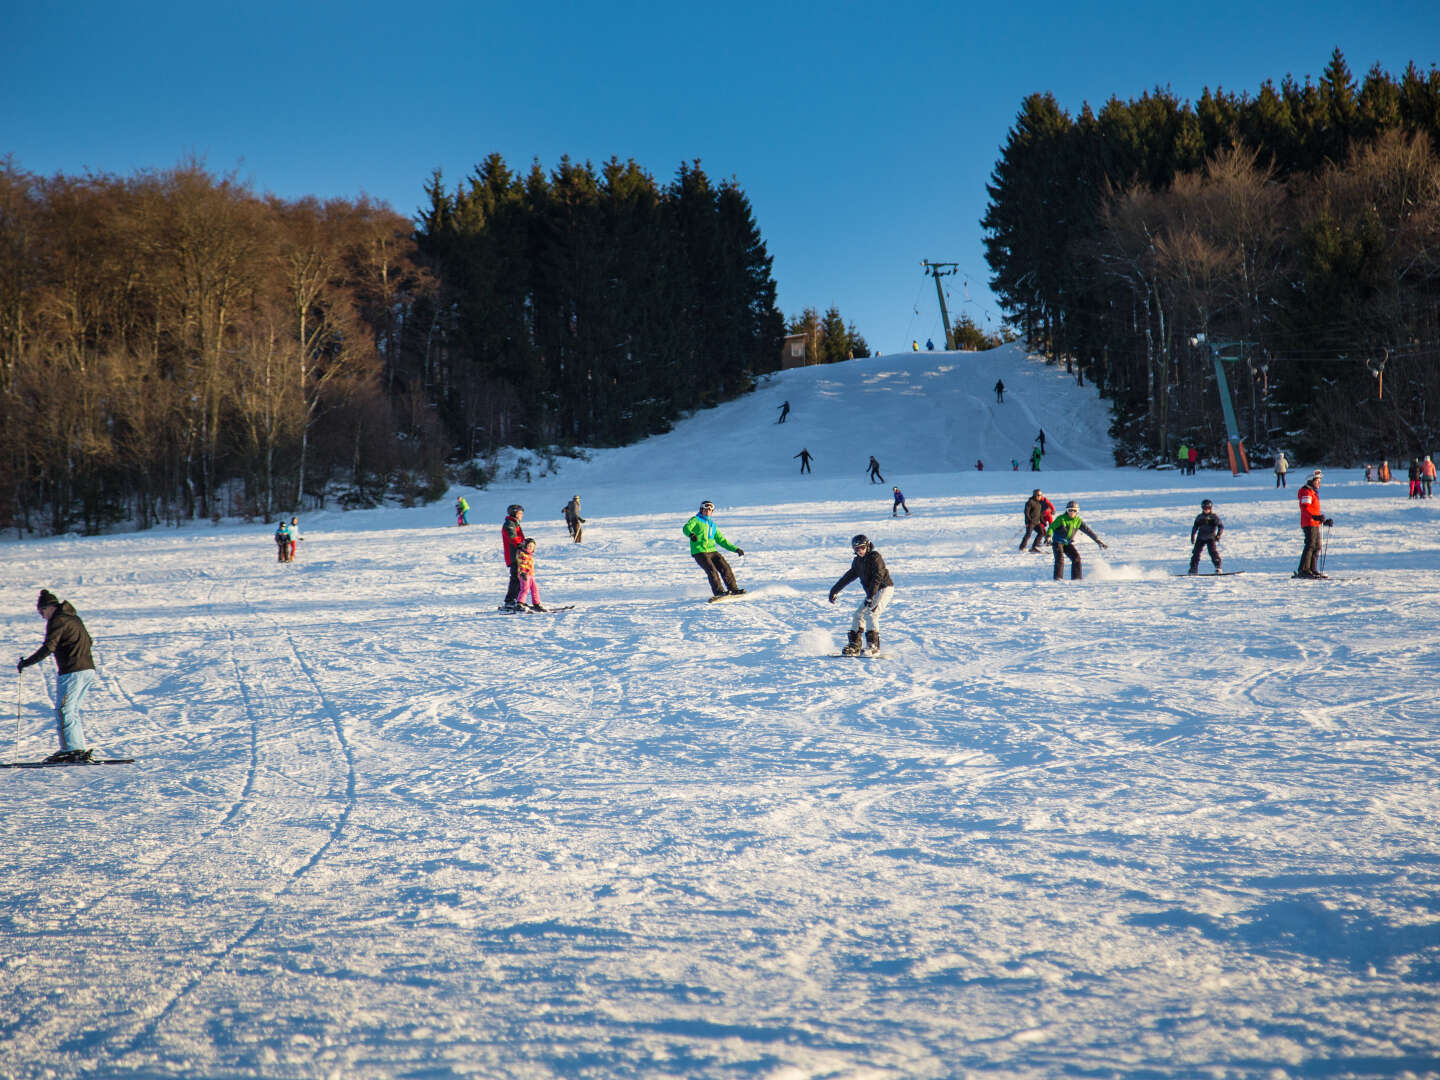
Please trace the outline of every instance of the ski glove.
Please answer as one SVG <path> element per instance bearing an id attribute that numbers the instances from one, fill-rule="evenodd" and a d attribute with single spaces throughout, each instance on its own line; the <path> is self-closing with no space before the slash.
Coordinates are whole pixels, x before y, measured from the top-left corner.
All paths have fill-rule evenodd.
<path id="1" fill-rule="evenodd" d="M 829 602 L 833 605 L 836 601 L 836 593 L 832 590 L 828 595 Z"/>
<path id="2" fill-rule="evenodd" d="M 1324 518 L 1323 524 L 1327 527 L 1333 526 L 1333 518 Z"/>
<path id="3" fill-rule="evenodd" d="M 735 553 L 738 557 L 743 557 L 745 553 L 744 553 L 743 549 L 736 548 Z"/>
<path id="4" fill-rule="evenodd" d="M 17 658 L 17 666 L 16 664 L 17 673 L 23 671 L 27 665 L 24 657 Z"/>

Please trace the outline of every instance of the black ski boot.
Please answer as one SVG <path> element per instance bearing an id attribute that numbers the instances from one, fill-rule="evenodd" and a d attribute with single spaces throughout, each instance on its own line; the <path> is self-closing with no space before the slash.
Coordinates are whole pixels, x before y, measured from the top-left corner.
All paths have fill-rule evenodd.
<path id="1" fill-rule="evenodd" d="M 866 647 L 870 655 L 874 656 L 879 654 L 880 650 L 880 639 L 878 631 L 867 631 L 865 635 Z"/>
<path id="2" fill-rule="evenodd" d="M 860 631 L 850 631 L 848 637 L 848 643 L 842 650 L 841 656 L 858 656 L 862 651 L 862 636 Z"/>

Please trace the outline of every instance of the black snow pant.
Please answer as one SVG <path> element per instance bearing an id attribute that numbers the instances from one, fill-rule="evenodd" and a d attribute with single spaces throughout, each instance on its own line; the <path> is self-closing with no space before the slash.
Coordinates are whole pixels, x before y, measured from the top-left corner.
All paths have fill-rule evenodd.
<path id="1" fill-rule="evenodd" d="M 1054 556 L 1054 580 L 1062 580 L 1064 576 L 1064 561 L 1067 556 L 1071 561 L 1071 580 L 1078 580 L 1082 579 L 1082 561 L 1080 553 L 1074 544 L 1061 541 L 1052 541 Z"/>
<path id="2" fill-rule="evenodd" d="M 694 553 L 692 557 L 706 573 L 713 594 L 717 596 L 736 591 L 738 587 L 731 568 L 722 554 L 718 551 L 703 553 Z"/>
<path id="3" fill-rule="evenodd" d="M 1299 576 L 1310 576 L 1317 572 L 1316 563 L 1322 548 L 1321 525 L 1310 525 L 1301 527 L 1305 537 L 1305 542 L 1300 561 L 1298 572 Z"/>
<path id="4" fill-rule="evenodd" d="M 509 581 L 505 598 L 505 604 L 513 604 L 517 600 L 520 589 L 520 585 L 518 573 L 518 558 L 511 563 L 509 570 Z"/>
<path id="5" fill-rule="evenodd" d="M 877 482 L 884 483 L 884 478 L 878 468 L 872 468 L 870 471 L 870 479 L 873 484 Z"/>
<path id="6" fill-rule="evenodd" d="M 1026 525 L 1025 532 L 1019 546 L 1019 550 L 1024 550 L 1026 546 L 1032 531 L 1034 532 L 1034 539 L 1032 550 L 1038 550 L 1045 535 L 1045 531 L 1043 525 Z"/>
<path id="7" fill-rule="evenodd" d="M 1222 562 L 1217 548 L 1216 541 L 1212 539 L 1200 539 L 1195 541 L 1189 566 L 1189 573 L 1197 572 L 1202 551 L 1208 549 L 1209 556 L 1217 572 L 1221 569 Z"/>
<path id="8" fill-rule="evenodd" d="M 1286 477 L 1286 473 L 1282 472 L 1276 472 L 1276 488 L 1287 487 Z"/>

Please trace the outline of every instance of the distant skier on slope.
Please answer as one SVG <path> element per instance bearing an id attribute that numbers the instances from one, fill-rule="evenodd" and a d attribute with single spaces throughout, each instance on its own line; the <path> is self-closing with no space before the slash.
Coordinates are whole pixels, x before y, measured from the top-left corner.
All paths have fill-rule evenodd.
<path id="1" fill-rule="evenodd" d="M 681 529 L 690 541 L 690 552 L 694 560 L 705 572 L 712 591 L 712 599 L 727 595 L 736 596 L 745 594 L 745 590 L 738 587 L 732 569 L 717 547 L 723 547 L 743 557 L 744 551 L 730 542 L 720 533 L 713 520 L 714 503 L 707 500 L 701 503 L 696 515 L 692 516 Z"/>
<path id="2" fill-rule="evenodd" d="M 781 424 L 785 423 L 791 408 L 787 398 L 779 407 L 780 415 L 777 422 Z"/>
<path id="3" fill-rule="evenodd" d="M 580 508 L 581 500 L 579 495 L 575 494 L 562 510 L 562 515 L 566 522 L 568 531 L 574 543 L 582 543 L 583 525 L 587 520 L 580 515 Z"/>
<path id="4" fill-rule="evenodd" d="M 1199 561 L 1202 551 L 1207 550 L 1216 572 L 1221 572 L 1222 561 L 1216 546 L 1224 531 L 1223 521 L 1213 512 L 1213 502 L 1206 498 L 1201 504 L 1201 512 L 1193 522 L 1190 537 L 1192 545 L 1192 550 L 1188 574 L 1197 575 Z"/>
<path id="5" fill-rule="evenodd" d="M 897 485 L 892 488 L 893 495 L 892 512 L 892 518 L 897 517 L 897 511 L 903 508 L 908 517 L 910 513 L 903 494 Z"/>
<path id="6" fill-rule="evenodd" d="M 19 672 L 53 654 L 57 665 L 57 680 L 55 696 L 55 715 L 61 749 L 44 760 L 47 764 L 82 763 L 91 760 L 92 753 L 88 746 L 81 714 L 84 699 L 97 680 L 92 654 L 92 639 L 71 603 L 61 600 L 47 589 L 41 589 L 35 609 L 46 620 L 46 634 L 43 644 L 29 656 L 18 659 L 16 667 Z"/>
<path id="7" fill-rule="evenodd" d="M 290 542 L 290 526 L 282 517 L 277 525 L 274 535 L 274 539 L 277 546 L 277 562 L 289 562 Z"/>
<path id="8" fill-rule="evenodd" d="M 834 605 L 839 592 L 858 578 L 861 582 L 866 596 L 855 612 L 847 643 L 842 651 L 842 655 L 855 656 L 862 652 L 861 638 L 863 629 L 865 648 L 873 655 L 878 654 L 880 647 L 880 615 L 892 600 L 894 584 L 882 557 L 865 535 L 859 534 L 851 538 L 851 546 L 854 556 L 851 566 L 829 590 L 829 602 Z"/>
<path id="9" fill-rule="evenodd" d="M 1040 464 L 1043 454 L 1039 446 L 1032 448 L 1030 460 L 1031 471 L 1040 471 Z"/>
<path id="10" fill-rule="evenodd" d="M 294 562 L 298 543 L 304 539 L 298 521 L 298 516 L 292 516 L 288 525 L 288 550 L 286 561 Z"/>
<path id="11" fill-rule="evenodd" d="M 1063 580 L 1065 558 L 1069 558 L 1071 562 L 1071 580 L 1082 579 L 1082 562 L 1080 554 L 1073 541 L 1077 532 L 1084 532 L 1103 550 L 1108 547 L 1080 518 L 1078 503 L 1073 500 L 1068 502 L 1064 513 L 1055 519 L 1050 528 L 1050 536 L 1054 558 L 1054 581 Z"/>
<path id="12" fill-rule="evenodd" d="M 868 472 L 871 483 L 880 482 L 884 483 L 884 478 L 880 471 L 880 467 L 876 458 L 872 454 L 869 458 Z"/>
<path id="13" fill-rule="evenodd" d="M 802 448 L 802 452 L 792 457 L 799 459 L 801 463 L 800 474 L 811 472 L 810 463 L 813 457 L 806 448 Z"/>
<path id="14" fill-rule="evenodd" d="M 463 495 L 457 496 L 455 504 L 456 522 L 457 526 L 468 526 L 468 517 L 469 505 L 468 501 Z"/>
<path id="15" fill-rule="evenodd" d="M 1004 403 L 1004 396 L 1005 388 L 1003 380 L 997 379 L 997 381 L 993 389 L 996 395 L 996 399 L 997 403 Z"/>

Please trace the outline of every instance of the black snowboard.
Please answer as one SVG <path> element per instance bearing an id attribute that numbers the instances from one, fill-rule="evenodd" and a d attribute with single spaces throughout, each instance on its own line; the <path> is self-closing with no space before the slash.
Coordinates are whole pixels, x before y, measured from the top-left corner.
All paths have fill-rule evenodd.
<path id="1" fill-rule="evenodd" d="M 34 762 L 18 762 L 0 763 L 0 768 L 18 768 L 27 769 L 76 767 L 129 764 L 134 762 L 135 758 L 120 758 L 118 759 L 94 759 L 85 761 L 53 762 L 42 761 Z"/>

